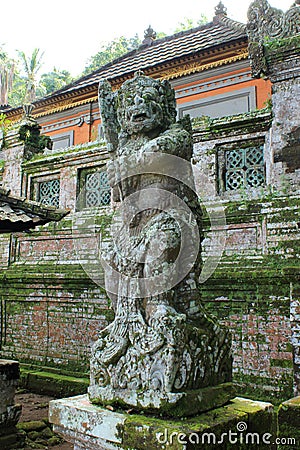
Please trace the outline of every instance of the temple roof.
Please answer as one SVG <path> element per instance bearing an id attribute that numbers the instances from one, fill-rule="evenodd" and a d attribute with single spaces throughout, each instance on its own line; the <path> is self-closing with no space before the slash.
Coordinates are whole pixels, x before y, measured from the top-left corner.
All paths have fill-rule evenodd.
<path id="1" fill-rule="evenodd" d="M 89 74 L 84 76 L 54 92 L 33 102 L 35 109 L 35 116 L 43 115 L 55 112 L 55 108 L 50 112 L 51 105 L 57 105 L 66 99 L 69 104 L 63 105 L 64 110 L 72 106 L 75 99 L 80 102 L 80 95 L 84 104 L 92 96 L 93 100 L 97 100 L 97 88 L 100 80 L 107 79 L 117 85 L 122 83 L 137 71 L 142 70 L 147 75 L 164 79 L 171 79 L 180 77 L 187 73 L 193 73 L 210 66 L 205 63 L 214 60 L 220 66 L 224 49 L 236 55 L 235 58 L 243 59 L 249 55 L 239 54 L 241 47 L 247 43 L 248 38 L 246 30 L 246 25 L 228 18 L 224 6 L 219 4 L 212 22 L 159 39 L 154 38 L 155 32 L 151 29 L 153 38 L 144 40 L 138 48 L 127 53 Z M 7 116 L 18 115 L 22 113 L 21 106 L 7 111 Z M 224 64 L 232 59 L 224 56 Z"/>
<path id="2" fill-rule="evenodd" d="M 152 40 L 150 45 L 142 45 L 138 48 L 103 66 L 97 70 L 54 93 L 55 94 L 61 94 L 66 93 L 98 83 L 102 79 L 107 79 L 111 80 L 139 70 L 149 69 L 158 65 L 165 64 L 171 61 L 195 55 L 197 53 L 220 46 L 223 46 L 237 40 L 243 39 L 247 39 L 246 26 L 229 18 L 224 14 L 216 14 L 212 22 L 200 26 L 189 30 L 183 31 L 161 39 L 156 39 Z"/>
<path id="3" fill-rule="evenodd" d="M 62 209 L 57 209 L 51 206 L 45 206 L 33 201 L 27 200 L 24 198 L 10 195 L 10 191 L 0 188 L 0 233 L 6 233 L 16 231 L 25 231 L 39 225 L 43 225 L 51 221 L 58 221 L 68 214 L 69 211 Z"/>

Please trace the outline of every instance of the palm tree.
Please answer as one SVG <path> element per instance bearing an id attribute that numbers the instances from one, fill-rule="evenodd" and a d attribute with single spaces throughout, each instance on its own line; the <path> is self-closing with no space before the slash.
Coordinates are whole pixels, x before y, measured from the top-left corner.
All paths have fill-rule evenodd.
<path id="1" fill-rule="evenodd" d="M 4 105 L 8 104 L 8 95 L 12 88 L 12 84 L 14 75 L 15 65 L 13 60 L 8 58 L 7 54 L 3 50 L 0 46 L 0 105 Z"/>
<path id="2" fill-rule="evenodd" d="M 26 93 L 24 103 L 31 103 L 35 100 L 36 96 L 36 85 L 37 83 L 36 76 L 42 65 L 42 60 L 44 52 L 40 53 L 40 48 L 35 48 L 32 53 L 31 57 L 27 57 L 23 51 L 19 51 L 18 53 L 24 69 L 26 76 Z"/>

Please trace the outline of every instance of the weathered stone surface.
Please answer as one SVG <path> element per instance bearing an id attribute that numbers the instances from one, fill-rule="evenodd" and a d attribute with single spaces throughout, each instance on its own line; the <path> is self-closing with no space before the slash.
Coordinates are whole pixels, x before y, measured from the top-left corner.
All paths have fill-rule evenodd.
<path id="1" fill-rule="evenodd" d="M 15 389 L 17 385 L 19 377 L 19 366 L 18 362 L 9 360 L 0 360 L 0 389 L 1 393 L 0 408 L 0 414 L 5 410 L 7 406 L 14 404 L 14 399 Z"/>
<path id="2" fill-rule="evenodd" d="M 296 35 L 300 33 L 300 10 L 299 5 L 295 2 L 289 10 L 285 13 L 278 9 L 271 7 L 267 0 L 255 0 L 250 6 L 248 12 L 248 24 L 247 24 L 249 40 L 249 53 L 251 60 L 252 73 L 254 77 L 269 74 L 270 68 L 267 60 L 265 48 L 266 43 L 292 38 Z M 274 50 L 276 54 L 276 47 Z"/>
<path id="3" fill-rule="evenodd" d="M 286 13 L 271 7 L 267 0 L 257 0 L 250 5 L 248 15 L 249 51 L 253 75 L 258 76 L 264 75 L 272 81 L 272 99 L 273 121 L 271 130 L 267 140 L 267 145 L 272 151 L 274 166 L 270 174 L 270 183 L 283 191 L 288 186 L 291 191 L 299 191 L 299 170 L 300 166 L 299 147 L 299 139 L 300 117 L 299 110 L 300 82 L 300 5 L 296 1 Z"/>
<path id="4" fill-rule="evenodd" d="M 183 421 L 157 418 L 111 411 L 96 406 L 90 403 L 87 396 L 79 396 L 67 399 L 50 401 L 50 420 L 54 426 L 54 430 L 63 436 L 65 440 L 74 443 L 74 450 L 125 449 L 151 450 L 169 448 L 176 450 L 188 448 L 215 448 L 219 449 L 230 448 L 248 449 L 250 444 L 257 444 L 252 448 L 271 449 L 276 437 L 276 418 L 273 407 L 270 403 L 256 402 L 248 399 L 238 398 L 233 399 L 229 404 Z"/>
<path id="5" fill-rule="evenodd" d="M 121 443 L 121 439 L 119 436 L 118 426 L 122 425 L 125 420 L 125 416 L 121 414 L 102 409 L 91 404 L 87 395 L 51 401 L 49 407 L 49 420 L 54 426 L 54 430 L 58 431 L 62 434 L 65 433 L 70 437 L 66 440 L 74 441 L 73 435 L 88 435 L 99 440 L 100 447 L 105 441 L 117 443 Z"/>
<path id="6" fill-rule="evenodd" d="M 20 431 L 12 430 L 7 434 L 0 436 L 0 448 L 4 450 L 8 450 L 12 449 L 13 450 L 20 449 L 24 448 L 25 441 L 25 437 L 24 433 Z"/>
<path id="7" fill-rule="evenodd" d="M 138 73 L 132 80 L 125 82 L 117 93 L 113 93 L 107 81 L 99 85 L 99 96 L 104 130 L 111 156 L 108 167 L 111 186 L 115 193 L 115 199 L 121 201 L 120 215 L 114 223 L 113 240 L 103 251 L 102 256 L 106 280 L 106 288 L 111 298 L 115 313 L 115 320 L 102 332 L 92 351 L 90 397 L 94 403 L 117 403 L 143 409 L 167 411 L 172 415 L 188 391 L 197 390 L 231 380 L 230 336 L 227 330 L 219 326 L 216 321 L 205 312 L 200 300 L 199 281 L 201 266 L 201 242 L 202 238 L 201 211 L 196 194 L 190 161 L 192 154 L 191 126 L 188 118 L 175 123 L 176 109 L 174 92 L 166 81 L 162 83 Z M 200 401 L 197 410 L 202 410 Z"/>
<path id="8" fill-rule="evenodd" d="M 281 440 L 282 445 L 279 445 L 278 449 L 284 449 L 288 444 L 288 448 L 295 450 L 299 448 L 300 444 L 300 396 L 290 399 L 280 405 L 278 413 L 278 420 L 279 436 Z M 293 439 L 293 442 L 290 440 Z"/>
<path id="9" fill-rule="evenodd" d="M 15 390 L 18 383 L 19 377 L 19 363 L 15 361 L 9 360 L 0 360 L 0 394 L 1 392 L 0 401 L 0 436 L 4 435 L 9 434 L 18 421 L 21 413 L 21 405 L 14 405 L 14 400 Z"/>
<path id="10" fill-rule="evenodd" d="M 299 332 L 300 326 L 299 328 L 300 318 L 300 282 L 298 282 L 293 288 L 292 292 L 293 296 L 291 300 L 291 313 L 292 323 L 291 321 L 292 335 L 291 342 L 293 346 L 293 352 L 294 374 L 294 395 L 300 395 L 300 339 Z"/>
<path id="11" fill-rule="evenodd" d="M 154 390 L 142 392 L 114 389 L 102 391 L 97 391 L 102 393 L 101 402 L 94 401 L 103 405 L 115 404 L 116 403 L 122 406 L 130 405 L 135 407 L 135 409 L 147 410 L 148 412 L 155 413 L 159 410 L 159 413 L 167 416 L 180 418 L 197 414 L 223 405 L 230 401 L 235 395 L 236 389 L 233 383 L 228 382 L 200 389 L 188 390 L 186 392 L 168 393 L 158 396 Z"/>

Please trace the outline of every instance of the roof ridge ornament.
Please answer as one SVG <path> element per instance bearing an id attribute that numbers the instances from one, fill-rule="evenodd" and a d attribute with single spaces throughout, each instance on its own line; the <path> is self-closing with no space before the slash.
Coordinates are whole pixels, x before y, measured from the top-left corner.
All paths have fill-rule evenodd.
<path id="1" fill-rule="evenodd" d="M 150 46 L 156 38 L 157 34 L 149 24 L 149 27 L 145 30 L 144 35 L 144 40 L 142 41 L 142 45 Z"/>
<path id="2" fill-rule="evenodd" d="M 223 15 L 227 16 L 227 9 L 223 3 L 221 0 L 215 8 L 215 16 Z"/>
<path id="3" fill-rule="evenodd" d="M 244 33 L 245 33 L 246 29 L 246 25 L 240 22 L 238 22 L 228 17 L 227 13 L 227 9 L 221 0 L 215 8 L 215 14 L 213 18 L 213 23 L 216 24 L 220 24 L 221 26 L 225 26 L 229 28 L 234 30 L 238 30 Z"/>
<path id="4" fill-rule="evenodd" d="M 293 37 L 300 34 L 300 1 L 296 0 L 292 6 L 285 13 L 280 9 L 272 7 L 267 0 L 254 0 L 251 4 L 248 10 L 248 18 L 247 29 L 249 41 L 248 48 L 251 62 L 252 74 L 255 78 L 267 74 L 269 70 L 267 66 L 265 55 L 265 46 L 267 41 L 271 42 Z"/>
<path id="5" fill-rule="evenodd" d="M 32 110 L 34 109 L 34 105 L 31 103 L 25 103 L 24 105 L 23 103 L 23 108 L 24 118 L 29 119 L 29 118 L 32 119 Z"/>

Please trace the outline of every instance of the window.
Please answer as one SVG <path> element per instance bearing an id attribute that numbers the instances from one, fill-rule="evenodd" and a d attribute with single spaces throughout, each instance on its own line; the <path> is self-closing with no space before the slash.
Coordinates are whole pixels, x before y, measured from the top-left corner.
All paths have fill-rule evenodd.
<path id="1" fill-rule="evenodd" d="M 57 150 L 63 148 L 67 148 L 73 145 L 74 141 L 74 131 L 71 131 L 66 133 L 60 134 L 55 134 L 50 136 L 53 143 L 53 150 Z"/>
<path id="2" fill-rule="evenodd" d="M 80 171 L 79 182 L 80 186 L 79 205 L 79 209 L 102 206 L 106 206 L 110 204 L 111 196 L 111 189 L 108 182 L 107 173 L 103 166 L 100 168 L 98 167 L 90 169 L 83 169 Z"/>
<path id="3" fill-rule="evenodd" d="M 235 190 L 244 187 L 249 187 L 251 188 L 261 186 L 264 182 L 264 169 L 263 146 L 258 147 L 250 147 L 242 149 L 236 149 L 226 152 L 225 159 L 226 159 L 225 176 L 225 190 Z"/>
<path id="4" fill-rule="evenodd" d="M 232 91 L 225 94 L 220 94 L 216 96 L 212 96 L 208 98 L 204 98 L 191 102 L 180 104 L 178 108 L 179 117 L 183 117 L 184 115 L 189 114 L 191 118 L 199 117 L 203 115 L 208 116 L 213 118 L 244 113 L 254 110 L 256 107 L 256 100 L 255 87 L 250 85 L 250 87 Z"/>
<path id="5" fill-rule="evenodd" d="M 37 199 L 41 204 L 47 205 L 54 206 L 58 208 L 59 207 L 60 185 L 60 180 L 58 179 L 51 179 L 53 180 L 44 181 L 37 183 L 38 192 Z"/>
<path id="6" fill-rule="evenodd" d="M 104 132 L 102 124 L 99 124 L 98 127 L 98 139 L 100 140 L 104 140 Z"/>
<path id="7" fill-rule="evenodd" d="M 221 147 L 218 151 L 219 177 L 219 191 L 235 191 L 241 189 L 257 188 L 265 183 L 264 147 L 262 142 L 253 142 L 248 144 L 244 142 L 239 144 L 235 143 L 228 147 Z"/>

